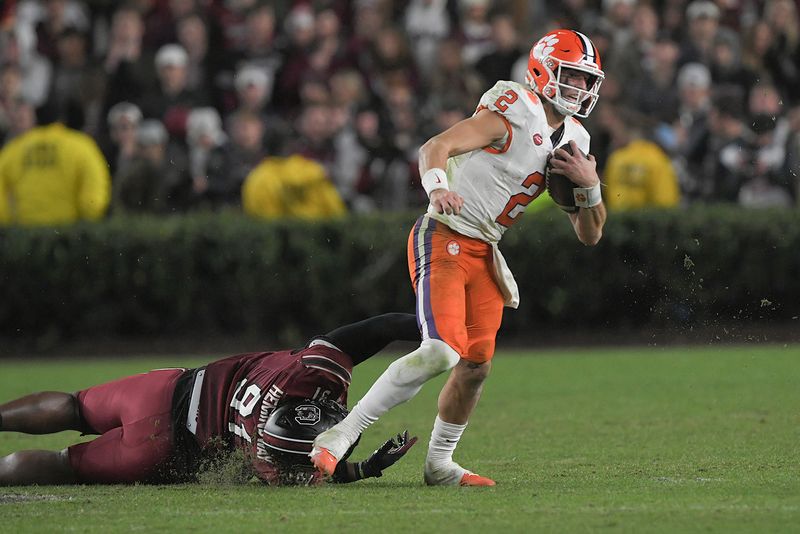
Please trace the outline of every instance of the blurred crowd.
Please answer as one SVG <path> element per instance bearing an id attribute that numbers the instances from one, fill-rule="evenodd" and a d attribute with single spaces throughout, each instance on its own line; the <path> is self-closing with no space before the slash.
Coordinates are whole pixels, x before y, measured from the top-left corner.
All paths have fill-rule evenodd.
<path id="1" fill-rule="evenodd" d="M 524 82 L 529 47 L 546 31 L 562 26 L 585 32 L 599 49 L 606 75 L 598 106 L 586 121 L 610 209 L 725 202 L 754 207 L 797 205 L 800 168 L 800 21 L 797 0 L 563 0 L 249 0 L 5 0 L 0 11 L 0 141 L 5 147 L 37 126 L 59 121 L 63 131 L 79 131 L 95 141 L 108 170 L 110 211 L 170 212 L 231 207 L 266 216 L 328 216 L 348 211 L 405 210 L 426 204 L 417 169 L 417 148 L 430 137 L 471 114 L 481 95 L 500 78 Z M 268 208 L 270 194 L 282 198 Z"/>

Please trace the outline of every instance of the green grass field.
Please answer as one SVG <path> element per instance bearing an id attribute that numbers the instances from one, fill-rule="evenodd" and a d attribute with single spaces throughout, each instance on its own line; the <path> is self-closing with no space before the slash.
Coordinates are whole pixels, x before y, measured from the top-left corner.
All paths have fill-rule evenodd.
<path id="1" fill-rule="evenodd" d="M 240 486 L 223 483 L 172 486 L 0 488 L 0 532 L 123 531 L 444 532 L 800 532 L 800 346 L 753 346 L 739 347 L 549 351 L 498 354 L 482 400 L 455 456 L 464 466 L 498 480 L 495 488 L 425 488 L 421 470 L 442 377 L 428 384 L 416 399 L 397 408 L 369 430 L 354 456 L 361 459 L 389 435 L 408 427 L 421 442 L 382 478 L 344 486 L 275 489 L 253 484 Z M 150 368 L 201 363 L 212 358 L 150 359 L 0 362 L 0 402 L 42 389 L 71 390 Z M 42 437 L 0 432 L 0 456 L 19 448 L 60 448 L 79 439 L 75 432 Z M 357 368 L 350 403 L 358 399 L 390 360 L 377 357 Z"/>

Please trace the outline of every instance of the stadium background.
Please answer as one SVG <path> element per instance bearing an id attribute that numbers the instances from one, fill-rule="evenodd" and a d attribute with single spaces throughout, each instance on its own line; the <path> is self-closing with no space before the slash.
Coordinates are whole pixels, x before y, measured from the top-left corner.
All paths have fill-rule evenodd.
<path id="1" fill-rule="evenodd" d="M 3 488 L 0 497 L 3 532 L 209 531 L 344 532 L 489 532 L 795 532 L 800 521 L 797 390 L 800 221 L 796 206 L 800 123 L 797 3 L 790 0 L 697 2 L 444 0 L 268 1 L 236 0 L 10 1 L 0 2 L 0 136 L 5 150 L 41 120 L 58 119 L 96 140 L 110 173 L 108 203 L 99 218 L 29 222 L 0 211 L 0 390 L 2 403 L 37 390 L 70 391 L 165 365 L 195 366 L 233 352 L 296 344 L 322 330 L 376 312 L 412 309 L 405 262 L 405 235 L 425 203 L 416 173 L 416 148 L 429 136 L 472 112 L 478 96 L 498 78 L 518 78 L 531 42 L 550 27 L 582 29 L 601 48 L 606 74 L 600 105 L 588 121 L 610 208 L 603 241 L 592 249 L 578 245 L 563 215 L 542 197 L 501 245 L 522 289 L 521 308 L 506 314 L 492 375 L 458 452 L 459 462 L 497 479 L 498 487 L 476 492 L 424 486 L 420 475 L 436 399 L 445 375 L 432 380 L 415 399 L 384 416 L 365 435 L 356 454 L 365 456 L 391 434 L 406 427 L 421 440 L 384 478 L 351 485 L 316 488 L 270 488 L 233 482 L 221 472 L 196 485 Z M 0 456 L 22 449 L 60 449 L 84 438 L 73 432 L 39 436 L 2 432 Z M 241 185 L 265 158 L 253 184 L 290 182 L 311 175 L 304 187 L 254 189 L 269 210 L 248 211 Z M 388 364 L 391 353 L 358 366 L 349 399 L 358 399 Z M 34 192 L 41 206 L 65 200 L 45 189 Z M 658 161 L 658 165 L 607 165 L 615 161 Z M 542 344 L 587 345 L 580 349 L 544 348 Z M 614 176 L 633 187 L 614 193 Z M 634 205 L 613 204 L 637 196 Z"/>
<path id="2" fill-rule="evenodd" d="M 295 343 L 320 330 L 375 312 L 412 309 L 404 257 L 407 229 L 426 202 L 416 169 L 417 148 L 429 137 L 471 113 L 478 97 L 498 79 L 523 80 L 527 52 L 534 39 L 555 26 L 585 31 L 600 49 L 606 74 L 598 107 L 586 123 L 605 183 L 610 215 L 603 243 L 590 250 L 577 245 L 563 216 L 543 198 L 502 244 L 523 291 L 522 308 L 506 315 L 500 339 L 502 343 L 643 343 L 795 340 L 799 313 L 797 204 L 800 158 L 800 25 L 794 0 L 722 2 L 571 1 L 560 3 L 491 0 L 347 1 L 141 1 L 126 3 L 52 0 L 3 3 L 0 57 L 0 129 L 5 149 L 40 122 L 56 119 L 94 138 L 110 171 L 109 205 L 96 220 L 6 220 L 0 230 L 0 332 L 3 355 L 57 351 L 110 352 L 249 348 L 255 343 Z M 293 183 L 297 176 L 315 176 L 298 186 L 285 186 L 271 204 L 248 201 L 270 194 L 263 182 Z M 665 162 L 659 170 L 625 165 L 614 183 L 611 161 L 654 159 Z M 336 209 L 317 204 L 332 193 L 342 201 Z"/>

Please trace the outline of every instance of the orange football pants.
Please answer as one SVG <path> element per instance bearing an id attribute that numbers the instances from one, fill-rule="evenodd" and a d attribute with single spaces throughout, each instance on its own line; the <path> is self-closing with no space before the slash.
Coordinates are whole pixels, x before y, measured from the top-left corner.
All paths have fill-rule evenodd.
<path id="1" fill-rule="evenodd" d="M 504 304 L 504 299 L 492 275 L 492 247 L 487 243 L 458 233 L 427 215 L 423 215 L 417 221 L 408 239 L 408 258 L 409 270 L 416 297 L 416 310 L 417 320 L 423 339 L 440 339 L 459 353 L 463 359 L 476 363 L 485 363 L 491 359 L 494 352 L 496 335 L 501 323 Z"/>

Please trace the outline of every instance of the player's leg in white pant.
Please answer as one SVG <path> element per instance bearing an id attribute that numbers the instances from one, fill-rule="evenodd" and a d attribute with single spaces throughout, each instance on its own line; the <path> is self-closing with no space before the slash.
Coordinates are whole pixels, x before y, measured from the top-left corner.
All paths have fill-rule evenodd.
<path id="1" fill-rule="evenodd" d="M 491 368 L 491 362 L 480 364 L 462 360 L 453 370 L 439 397 L 439 414 L 436 419 L 432 433 L 425 465 L 425 482 L 430 485 L 494 485 L 493 481 L 472 473 L 463 468 L 452 460 L 453 453 L 481 394 L 483 384 Z"/>
<path id="2" fill-rule="evenodd" d="M 414 397 L 426 381 L 455 366 L 460 360 L 459 354 L 443 341 L 435 339 L 425 339 L 419 348 L 393 362 L 374 384 L 343 421 L 319 435 L 315 440 L 313 449 L 310 455 L 317 467 L 330 474 L 338 461 L 366 428 L 393 407 Z M 325 459 L 321 457 L 322 448 L 328 451 Z"/>

